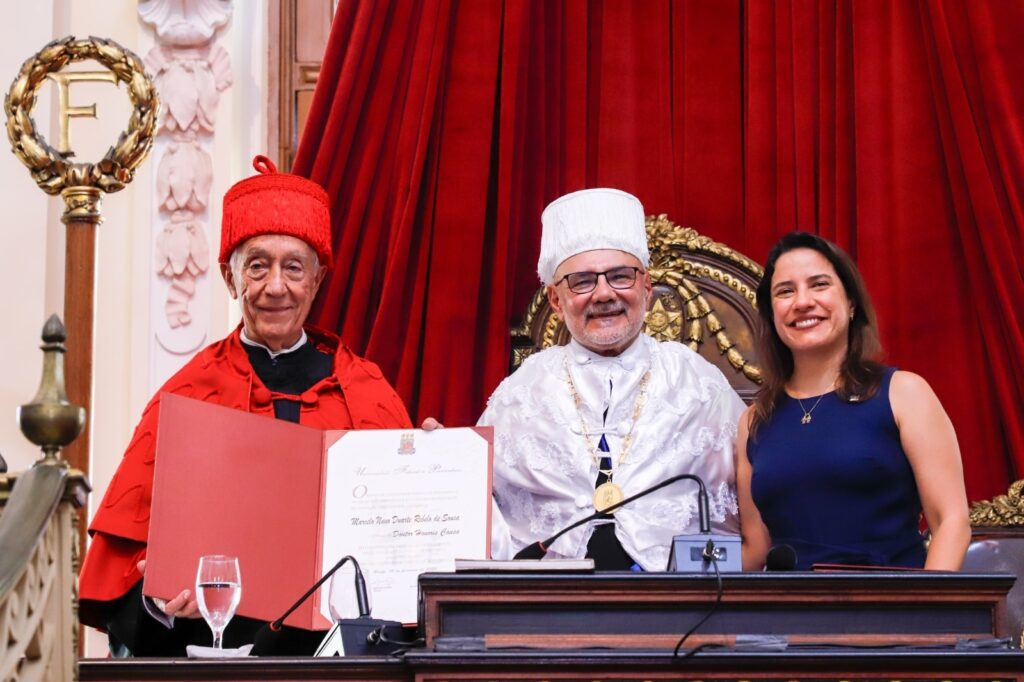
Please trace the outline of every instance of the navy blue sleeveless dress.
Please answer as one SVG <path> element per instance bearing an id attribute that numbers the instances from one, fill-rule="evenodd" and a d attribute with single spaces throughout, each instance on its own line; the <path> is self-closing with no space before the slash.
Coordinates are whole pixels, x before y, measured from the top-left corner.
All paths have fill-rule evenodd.
<path id="1" fill-rule="evenodd" d="M 803 413 L 797 401 L 784 394 L 769 421 L 759 428 L 756 439 L 748 440 L 747 452 L 752 468 L 751 494 L 774 544 L 790 544 L 797 553 L 797 569 L 806 570 L 816 563 L 923 567 L 926 555 L 919 529 L 921 505 L 913 473 L 902 446 L 888 396 L 894 368 L 887 368 L 877 394 L 864 402 L 843 401 L 834 391 L 824 395 L 813 411 L 810 423 L 801 424 Z M 802 399 L 804 407 L 809 410 L 819 398 Z"/>

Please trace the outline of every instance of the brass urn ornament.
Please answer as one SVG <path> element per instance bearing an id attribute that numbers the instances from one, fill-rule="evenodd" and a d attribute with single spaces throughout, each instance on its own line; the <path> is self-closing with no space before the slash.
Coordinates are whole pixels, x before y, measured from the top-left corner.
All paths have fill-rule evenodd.
<path id="1" fill-rule="evenodd" d="M 82 407 L 70 403 L 65 392 L 64 377 L 65 329 L 59 317 L 54 314 L 45 323 L 42 334 L 44 357 L 43 370 L 39 388 L 36 395 L 31 402 L 21 406 L 18 411 L 18 422 L 25 437 L 43 450 L 45 463 L 67 465 L 59 457 L 60 448 L 72 442 L 80 433 L 85 423 L 86 415 Z"/>

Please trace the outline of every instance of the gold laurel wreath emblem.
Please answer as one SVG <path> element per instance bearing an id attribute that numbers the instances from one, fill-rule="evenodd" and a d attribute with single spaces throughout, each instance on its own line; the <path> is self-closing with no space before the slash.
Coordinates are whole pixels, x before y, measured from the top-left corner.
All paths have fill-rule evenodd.
<path id="1" fill-rule="evenodd" d="M 134 171 L 146 156 L 152 146 L 158 122 L 159 101 L 155 86 L 137 55 L 113 41 L 94 37 L 79 39 L 69 36 L 50 43 L 23 64 L 3 101 L 7 119 L 7 130 L 13 153 L 28 167 L 34 180 L 47 194 L 56 195 L 70 187 L 92 187 L 107 193 L 119 191 L 132 181 Z M 31 116 L 38 91 L 48 75 L 61 71 L 68 64 L 89 59 L 94 60 L 113 73 L 118 82 L 125 83 L 132 108 L 128 127 L 100 161 L 95 163 L 73 162 L 49 145 L 37 132 Z"/>

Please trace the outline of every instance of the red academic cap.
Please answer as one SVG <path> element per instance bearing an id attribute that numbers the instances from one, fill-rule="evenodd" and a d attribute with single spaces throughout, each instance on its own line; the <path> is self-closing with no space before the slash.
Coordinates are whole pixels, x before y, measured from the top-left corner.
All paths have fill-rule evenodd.
<path id="1" fill-rule="evenodd" d="M 332 266 L 331 227 L 328 196 L 322 187 L 309 179 L 292 174 L 279 172 L 273 162 L 265 156 L 257 155 L 252 162 L 259 174 L 239 181 L 228 190 L 223 201 L 221 242 L 219 262 L 227 263 L 234 248 L 251 237 L 268 234 L 281 234 L 299 238 L 311 246 L 317 254 L 322 267 Z"/>

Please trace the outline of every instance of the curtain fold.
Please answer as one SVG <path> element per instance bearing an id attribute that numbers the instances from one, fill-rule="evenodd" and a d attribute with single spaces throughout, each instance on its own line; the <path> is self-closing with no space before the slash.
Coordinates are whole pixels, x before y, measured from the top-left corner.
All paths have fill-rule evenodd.
<path id="1" fill-rule="evenodd" d="M 1024 95 L 1015 82 L 1024 71 L 1024 7 L 1019 3 L 919 0 L 878 3 L 812 0 L 774 1 L 484 0 L 341 0 L 294 170 L 323 184 L 333 199 L 335 267 L 321 290 L 312 319 L 379 364 L 419 419 L 430 414 L 451 425 L 472 424 L 508 366 L 508 336 L 538 285 L 539 215 L 545 204 L 568 191 L 597 186 L 615 186 L 638 195 L 648 213 L 663 213 L 762 262 L 775 239 L 793 229 L 811 230 L 836 241 L 857 259 L 877 305 L 889 362 L 927 377 L 958 428 L 971 498 L 990 497 L 1024 474 L 1024 318 L 1024 255 Z"/>
<path id="2" fill-rule="evenodd" d="M 1021 205 L 1024 118 L 1019 91 L 1008 78 L 1008 72 L 1024 73 L 1024 51 L 1012 44 L 1012 27 L 1024 27 L 1024 7 L 1018 3 L 969 3 L 936 2 L 921 5 L 928 39 L 927 55 L 940 131 L 947 183 L 966 273 L 966 285 L 974 308 L 972 317 L 981 334 L 982 353 L 987 357 L 987 371 L 995 412 L 1003 417 L 997 425 L 1007 456 L 1007 468 L 1013 471 L 1024 453 L 1024 420 L 1017 409 L 1024 397 L 1024 319 L 1019 302 L 1024 301 L 1024 262 Z M 988 471 L 997 470 L 993 462 L 980 463 Z"/>

